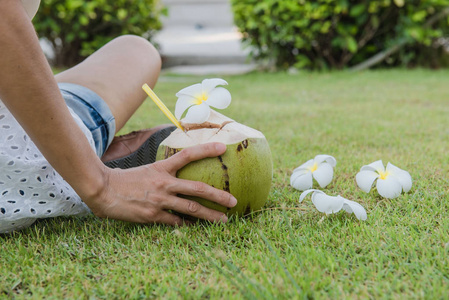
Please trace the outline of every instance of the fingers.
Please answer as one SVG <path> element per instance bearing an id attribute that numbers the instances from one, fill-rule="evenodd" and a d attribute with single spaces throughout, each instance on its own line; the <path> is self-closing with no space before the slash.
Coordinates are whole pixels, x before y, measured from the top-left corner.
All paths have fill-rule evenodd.
<path id="1" fill-rule="evenodd" d="M 221 143 L 209 143 L 205 144 L 202 144 L 186 148 L 166 160 L 170 162 L 168 169 L 169 173 L 173 173 L 177 171 L 189 163 L 198 160 L 209 157 L 214 157 L 218 156 L 222 154 L 226 151 L 226 146 Z"/>
<path id="2" fill-rule="evenodd" d="M 230 208 L 234 207 L 237 203 L 237 199 L 231 194 L 222 190 L 213 187 L 205 183 L 197 181 L 191 181 L 182 179 L 178 179 L 178 184 L 176 187 L 176 194 L 180 194 L 199 197 L 219 204 Z"/>
<path id="3" fill-rule="evenodd" d="M 228 208 L 232 208 L 237 204 L 237 200 L 229 193 L 211 186 L 205 183 L 197 181 L 192 181 L 181 179 L 177 179 L 171 184 L 166 184 L 162 185 L 167 189 L 168 193 L 174 196 L 171 201 L 167 200 L 164 205 L 164 209 L 176 211 L 188 215 L 213 222 L 218 221 L 227 222 L 227 217 L 224 213 L 204 207 L 197 202 L 177 197 L 178 194 L 193 196 L 199 197 L 216 203 Z M 221 143 L 209 143 L 187 148 L 178 153 L 166 160 L 165 170 L 170 173 L 175 174 L 181 168 L 193 161 L 209 157 L 215 157 L 222 154 L 226 151 L 226 146 Z"/>
<path id="4" fill-rule="evenodd" d="M 201 219 L 213 222 L 221 222 L 226 223 L 228 219 L 226 214 L 206 207 L 202 205 L 195 201 L 182 198 L 178 197 L 171 198 L 166 204 L 166 208 L 183 214 L 195 217 Z"/>
<path id="5" fill-rule="evenodd" d="M 188 224 L 183 219 L 178 216 L 175 215 L 165 211 L 161 211 L 159 215 L 158 214 L 158 219 L 154 222 L 156 223 L 165 224 L 173 226 L 182 226 Z"/>

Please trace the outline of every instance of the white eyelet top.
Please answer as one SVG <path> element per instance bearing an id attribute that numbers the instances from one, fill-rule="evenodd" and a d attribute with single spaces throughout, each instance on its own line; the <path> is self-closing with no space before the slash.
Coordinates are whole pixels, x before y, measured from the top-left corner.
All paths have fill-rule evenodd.
<path id="1" fill-rule="evenodd" d="M 8 232 L 29 226 L 38 218 L 75 215 L 86 215 L 90 210 L 71 187 L 54 169 L 47 161 L 0 99 L 0 233 Z M 95 149 L 94 141 L 90 132 L 77 115 L 69 108 L 72 115 L 76 122 L 88 139 L 92 148 Z"/>

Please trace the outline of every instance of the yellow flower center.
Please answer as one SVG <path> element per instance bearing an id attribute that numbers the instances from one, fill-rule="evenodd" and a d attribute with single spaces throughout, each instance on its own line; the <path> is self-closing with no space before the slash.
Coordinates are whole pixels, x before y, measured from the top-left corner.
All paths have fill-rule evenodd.
<path id="1" fill-rule="evenodd" d="M 196 99 L 195 104 L 198 105 L 202 104 L 203 102 L 207 101 L 208 97 L 209 96 L 205 93 L 202 93 L 200 96 L 196 97 Z"/>
<path id="2" fill-rule="evenodd" d="M 312 172 L 316 171 L 318 166 L 317 163 L 314 163 L 314 165 L 308 168 L 311 172 Z"/>
<path id="3" fill-rule="evenodd" d="M 390 173 L 389 171 L 379 171 L 380 178 L 379 176 L 379 178 L 383 180 L 387 178 Z"/>

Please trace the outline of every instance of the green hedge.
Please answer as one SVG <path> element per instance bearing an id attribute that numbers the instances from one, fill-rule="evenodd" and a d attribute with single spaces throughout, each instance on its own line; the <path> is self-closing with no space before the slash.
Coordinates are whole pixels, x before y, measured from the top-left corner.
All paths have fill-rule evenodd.
<path id="1" fill-rule="evenodd" d="M 162 27 L 158 16 L 166 11 L 158 4 L 159 0 L 117 0 L 113 1 L 99 0 L 92 1 L 76 0 L 42 0 L 40 8 L 33 22 L 39 37 L 47 39 L 52 45 L 55 51 L 54 65 L 68 67 L 74 65 L 117 36 L 125 34 L 135 34 L 150 40 L 155 31 Z"/>
<path id="2" fill-rule="evenodd" d="M 244 41 L 251 46 L 251 53 L 254 58 L 280 68 L 290 67 L 319 69 L 332 68 L 338 69 L 353 66 L 380 52 L 396 45 L 401 45 L 400 49 L 383 62 L 395 65 L 399 64 L 440 66 L 446 62 L 447 56 L 440 43 L 435 42 L 440 38 L 449 35 L 449 12 L 442 13 L 449 5 L 449 0 L 425 0 L 421 1 L 389 0 L 359 1 L 341 0 L 232 0 L 235 23 L 244 36 Z"/>

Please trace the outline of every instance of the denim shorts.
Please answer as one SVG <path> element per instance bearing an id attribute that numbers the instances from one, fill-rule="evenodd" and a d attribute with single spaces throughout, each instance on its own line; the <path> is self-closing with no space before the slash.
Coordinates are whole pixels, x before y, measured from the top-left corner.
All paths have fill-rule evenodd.
<path id="1" fill-rule="evenodd" d="M 87 88 L 76 84 L 68 83 L 58 83 L 59 88 L 67 105 L 76 113 L 91 132 L 94 140 L 97 154 L 100 158 L 102 156 L 114 138 L 116 126 L 115 123 L 115 119 L 106 103 L 98 94 Z"/>

